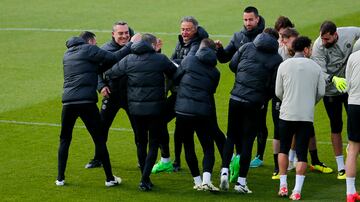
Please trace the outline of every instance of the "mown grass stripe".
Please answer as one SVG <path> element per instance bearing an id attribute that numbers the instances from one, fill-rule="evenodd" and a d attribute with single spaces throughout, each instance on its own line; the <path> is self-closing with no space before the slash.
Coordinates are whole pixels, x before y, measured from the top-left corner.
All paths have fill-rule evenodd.
<path id="1" fill-rule="evenodd" d="M 96 32 L 109 33 L 112 31 L 110 30 L 89 29 L 86 29 L 88 30 L 82 29 L 69 29 L 51 28 L 0 28 L 0 31 L 30 31 L 49 32 L 74 32 L 89 31 Z M 164 35 L 175 36 L 179 35 L 179 33 L 163 32 L 149 32 L 157 35 Z M 211 37 L 230 38 L 231 36 L 232 35 L 218 34 L 213 34 L 215 35 L 210 34 Z M 148 32 L 138 31 L 137 32 L 142 33 L 146 33 Z"/>

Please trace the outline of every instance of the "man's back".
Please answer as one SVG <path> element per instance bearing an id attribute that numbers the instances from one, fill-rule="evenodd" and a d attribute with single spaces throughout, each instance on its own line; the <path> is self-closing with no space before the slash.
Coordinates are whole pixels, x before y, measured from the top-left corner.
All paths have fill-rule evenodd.
<path id="1" fill-rule="evenodd" d="M 325 81 L 322 76 L 321 68 L 313 61 L 307 58 L 301 57 L 287 59 L 287 60 L 280 64 L 277 75 L 276 84 L 276 94 L 282 101 L 280 112 L 280 118 L 284 120 L 293 121 L 309 121 L 313 122 L 315 103 L 323 96 L 325 88 Z"/>
<path id="2" fill-rule="evenodd" d="M 165 101 L 165 87 L 164 85 L 165 81 L 164 74 L 171 76 L 176 70 L 176 68 L 172 62 L 163 54 L 155 53 L 155 51 L 150 45 L 145 42 L 140 42 L 132 44 L 132 54 L 130 54 L 118 63 L 114 65 L 112 69 L 106 72 L 106 75 L 112 79 L 126 76 L 128 87 L 127 89 L 129 106 L 130 113 L 136 115 L 144 115 L 159 114 L 163 108 L 162 106 Z"/>
<path id="3" fill-rule="evenodd" d="M 201 48 L 196 54 L 196 56 L 189 56 L 184 59 L 181 64 L 178 70 L 182 76 L 180 82 L 176 101 L 175 110 L 180 113 L 204 116 L 209 116 L 212 114 L 214 107 L 212 101 L 213 94 L 215 93 L 220 77 L 220 73 L 215 66 L 217 62 L 215 51 L 208 48 Z"/>

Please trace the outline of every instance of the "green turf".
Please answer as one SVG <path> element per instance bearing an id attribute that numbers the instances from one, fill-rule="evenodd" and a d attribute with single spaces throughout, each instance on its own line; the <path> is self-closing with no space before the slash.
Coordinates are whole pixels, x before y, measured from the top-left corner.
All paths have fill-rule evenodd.
<path id="1" fill-rule="evenodd" d="M 62 81 L 62 57 L 65 50 L 65 40 L 72 36 L 78 35 L 78 31 L 5 31 L 4 28 L 30 28 L 106 30 L 110 32 L 96 32 L 99 45 L 109 40 L 112 23 L 121 19 L 126 20 L 136 31 L 157 33 L 164 42 L 163 52 L 169 56 L 174 49 L 179 28 L 179 21 L 182 16 L 193 14 L 211 35 L 226 35 L 212 38 L 221 40 L 226 44 L 234 32 L 242 28 L 242 9 L 250 4 L 258 7 L 260 13 L 266 20 L 267 26 L 273 26 L 276 18 L 280 15 L 285 15 L 291 18 L 302 35 L 306 35 L 315 40 L 322 21 L 328 19 L 335 21 L 338 26 L 360 25 L 360 0 L 351 0 L 339 2 L 334 0 L 322 1 L 241 1 L 229 0 L 169 1 L 165 0 L 151 1 L 144 0 L 122 1 L 86 1 L 6 0 L 2 0 L 0 8 L 0 72 L 1 76 L 0 89 L 0 120 L 60 124 Z M 55 187 L 54 182 L 56 177 L 58 137 L 60 128 L 56 126 L 26 125 L 0 122 L 0 201 L 7 201 L 166 201 L 288 201 L 277 197 L 278 181 L 271 180 L 270 176 L 273 168 L 271 143 L 269 140 L 265 155 L 265 164 L 262 168 L 250 170 L 248 177 L 249 187 L 255 192 L 251 195 L 238 195 L 233 192 L 214 194 L 193 191 L 191 176 L 183 158 L 183 170 L 179 173 L 155 175 L 150 177 L 156 186 L 151 193 L 142 193 L 137 190 L 140 174 L 137 165 L 133 133 L 126 131 L 110 130 L 108 146 L 114 173 L 122 177 L 124 182 L 121 186 L 108 189 L 104 186 L 104 175 L 102 169 L 86 170 L 83 167 L 93 155 L 93 144 L 86 130 L 82 128 L 75 128 L 66 175 L 67 179 L 67 187 Z M 303 190 L 304 201 L 344 201 L 345 181 L 337 181 L 335 174 L 325 175 L 314 173 L 308 173 Z M 316 108 L 315 123 L 320 158 L 332 168 L 336 167 L 329 136 L 329 126 L 322 102 Z M 234 77 L 226 65 L 218 65 L 221 72 L 221 80 L 216 95 L 217 110 L 220 127 L 226 132 L 229 93 L 233 84 Z M 129 129 L 130 125 L 124 112 L 120 111 L 112 127 Z M 217 152 L 213 180 L 216 187 L 219 183 L 219 175 L 220 159 Z M 268 115 L 269 137 L 273 138 L 271 116 Z M 289 186 L 294 186 L 294 172 L 289 174 Z M 197 146 L 198 157 L 202 158 L 200 146 Z M 174 128 L 174 121 L 168 125 L 171 132 Z M 82 122 L 78 121 L 77 126 L 83 126 Z"/>

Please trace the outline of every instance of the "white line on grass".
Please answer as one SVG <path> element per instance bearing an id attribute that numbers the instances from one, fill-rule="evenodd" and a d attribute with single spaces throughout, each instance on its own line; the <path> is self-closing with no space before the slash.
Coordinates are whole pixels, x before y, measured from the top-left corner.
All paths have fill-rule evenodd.
<path id="1" fill-rule="evenodd" d="M 30 31 L 49 32 L 74 32 L 91 31 L 96 33 L 97 32 L 109 33 L 112 31 L 110 30 L 89 29 L 88 30 L 82 29 L 69 29 L 51 28 L 0 28 L 0 31 Z M 152 33 L 155 35 L 165 35 L 176 36 L 180 33 L 162 32 L 149 32 Z M 232 35 L 218 34 L 213 34 L 215 35 L 210 34 L 211 37 L 228 38 L 232 37 L 230 36 Z M 137 31 L 141 33 L 145 33 L 147 32 Z"/>
<path id="2" fill-rule="evenodd" d="M 26 122 L 22 121 L 8 120 L 0 120 L 0 123 L 14 124 L 19 125 L 25 125 L 42 126 L 59 127 L 61 127 L 61 124 L 52 123 L 36 122 Z M 123 131 L 130 132 L 134 131 L 132 129 L 124 128 L 110 128 L 110 130 L 119 131 Z M 75 128 L 87 128 L 84 126 L 75 126 Z"/>
<path id="3" fill-rule="evenodd" d="M 23 121 L 7 120 L 0 120 L 0 123 L 8 124 L 25 125 L 43 126 L 57 127 L 61 127 L 61 124 L 52 123 L 38 122 L 27 122 Z M 110 130 L 116 131 L 120 131 L 133 132 L 133 130 L 128 128 L 110 128 Z M 333 144 L 331 142 L 327 141 L 317 141 L 317 144 L 329 145 Z M 85 128 L 85 126 L 75 126 L 75 128 Z M 267 141 L 272 141 L 273 139 L 268 138 Z M 346 145 L 345 142 L 344 145 Z"/>

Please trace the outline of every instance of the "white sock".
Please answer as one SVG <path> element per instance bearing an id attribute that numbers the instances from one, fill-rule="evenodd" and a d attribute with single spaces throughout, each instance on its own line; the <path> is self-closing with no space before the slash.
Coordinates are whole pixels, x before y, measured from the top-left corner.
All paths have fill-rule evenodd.
<path id="1" fill-rule="evenodd" d="M 349 194 L 354 194 L 356 192 L 355 183 L 355 177 L 346 177 L 346 192 L 347 196 Z"/>
<path id="2" fill-rule="evenodd" d="M 304 175 L 296 175 L 296 178 L 294 190 L 296 192 L 301 193 L 301 192 L 303 185 L 305 177 Z"/>
<path id="3" fill-rule="evenodd" d="M 204 172 L 203 175 L 203 184 L 210 184 L 211 182 L 211 173 L 209 172 Z"/>
<path id="4" fill-rule="evenodd" d="M 288 157 L 289 161 L 290 161 L 294 162 L 295 154 L 296 156 L 296 151 L 292 149 L 290 149 L 289 152 L 289 156 Z"/>
<path id="5" fill-rule="evenodd" d="M 197 177 L 193 177 L 194 181 L 194 184 L 197 185 L 201 185 L 202 184 L 202 180 L 200 176 L 195 176 Z"/>
<path id="6" fill-rule="evenodd" d="M 246 186 L 246 178 L 240 177 L 238 177 L 238 181 L 237 181 L 239 184 L 244 186 L 245 184 Z"/>
<path id="7" fill-rule="evenodd" d="M 229 171 L 229 168 L 222 168 L 221 171 L 221 175 L 225 175 L 224 174 L 228 175 Z"/>
<path id="8" fill-rule="evenodd" d="M 170 162 L 170 158 L 165 158 L 161 157 L 161 162 L 166 163 Z"/>
<path id="9" fill-rule="evenodd" d="M 287 187 L 287 175 L 280 175 L 280 187 L 285 186 Z"/>
<path id="10" fill-rule="evenodd" d="M 344 160 L 344 156 L 342 155 L 338 156 L 336 156 L 336 160 L 338 168 L 338 171 L 345 169 Z"/>

